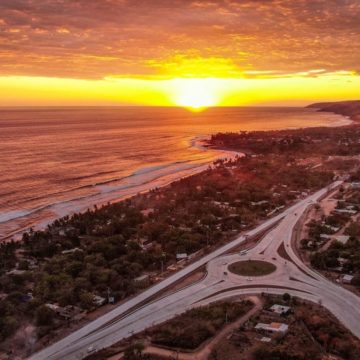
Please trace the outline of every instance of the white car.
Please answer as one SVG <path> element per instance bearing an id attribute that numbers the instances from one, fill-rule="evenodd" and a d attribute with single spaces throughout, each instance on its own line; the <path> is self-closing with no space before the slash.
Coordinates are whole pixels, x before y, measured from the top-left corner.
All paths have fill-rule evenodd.
<path id="1" fill-rule="evenodd" d="M 96 348 L 92 345 L 87 348 L 87 353 L 92 353 L 96 351 Z"/>

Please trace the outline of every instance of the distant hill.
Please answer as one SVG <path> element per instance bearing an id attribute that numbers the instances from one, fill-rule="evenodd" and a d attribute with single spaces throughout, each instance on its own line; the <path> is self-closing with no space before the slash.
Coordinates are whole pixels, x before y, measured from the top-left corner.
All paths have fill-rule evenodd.
<path id="1" fill-rule="evenodd" d="M 315 108 L 320 110 L 318 111 L 325 111 L 343 115 L 348 116 L 353 120 L 358 121 L 360 121 L 360 100 L 354 100 L 352 101 L 331 102 L 315 103 L 308 106 L 306 107 L 311 108 Z"/>

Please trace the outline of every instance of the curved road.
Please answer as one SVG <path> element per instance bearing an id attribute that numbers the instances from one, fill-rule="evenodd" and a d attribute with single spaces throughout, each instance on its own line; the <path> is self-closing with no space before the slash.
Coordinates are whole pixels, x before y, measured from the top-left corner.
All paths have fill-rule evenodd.
<path id="1" fill-rule="evenodd" d="M 105 315 L 82 328 L 56 343 L 30 357 L 31 360 L 54 359 L 81 359 L 89 355 L 89 350 L 98 350 L 106 347 L 156 324 L 163 322 L 189 309 L 233 296 L 257 294 L 261 293 L 280 294 L 286 292 L 294 296 L 322 304 L 330 311 L 351 331 L 360 338 L 360 298 L 338 285 L 331 282 L 315 271 L 304 265 L 295 253 L 291 245 L 291 241 L 294 228 L 300 217 L 310 205 L 317 201 L 329 191 L 340 185 L 338 181 L 299 202 L 273 218 L 268 220 L 255 229 L 220 248 L 152 287 Z M 269 275 L 249 278 L 230 273 L 227 268 L 231 263 L 249 259 L 254 260 L 263 260 L 273 263 L 277 270 Z M 150 302 L 142 306 L 142 302 L 205 264 L 207 264 L 207 276 L 199 282 Z M 254 236 L 263 232 L 267 229 L 271 229 L 254 248 L 248 250 L 245 254 L 241 253 L 225 254 L 230 250 L 245 241 L 248 236 Z M 280 256 L 284 254 L 284 248 L 286 253 L 286 259 Z M 279 247 L 283 247 L 283 252 L 279 251 Z"/>

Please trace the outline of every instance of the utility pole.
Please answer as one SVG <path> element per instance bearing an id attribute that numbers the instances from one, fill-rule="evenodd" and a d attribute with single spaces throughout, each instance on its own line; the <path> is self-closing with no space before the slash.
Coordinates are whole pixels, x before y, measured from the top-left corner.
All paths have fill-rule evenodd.
<path id="1" fill-rule="evenodd" d="M 166 253 L 164 252 L 162 252 L 161 258 L 160 262 L 161 260 L 161 273 L 165 272 L 164 271 L 164 259 L 163 261 L 164 257 L 166 261 Z"/>

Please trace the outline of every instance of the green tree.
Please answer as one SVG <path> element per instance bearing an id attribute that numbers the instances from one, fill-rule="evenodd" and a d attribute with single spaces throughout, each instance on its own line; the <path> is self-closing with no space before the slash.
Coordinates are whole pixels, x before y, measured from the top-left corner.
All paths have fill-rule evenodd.
<path id="1" fill-rule="evenodd" d="M 39 326 L 48 326 L 52 325 L 54 318 L 54 313 L 51 309 L 44 305 L 42 305 L 36 309 L 35 314 L 36 324 Z"/>
<path id="2" fill-rule="evenodd" d="M 139 342 L 135 343 L 130 346 L 125 350 L 123 359 L 126 360 L 139 360 L 144 359 L 143 352 L 145 348 L 144 344 Z"/>

